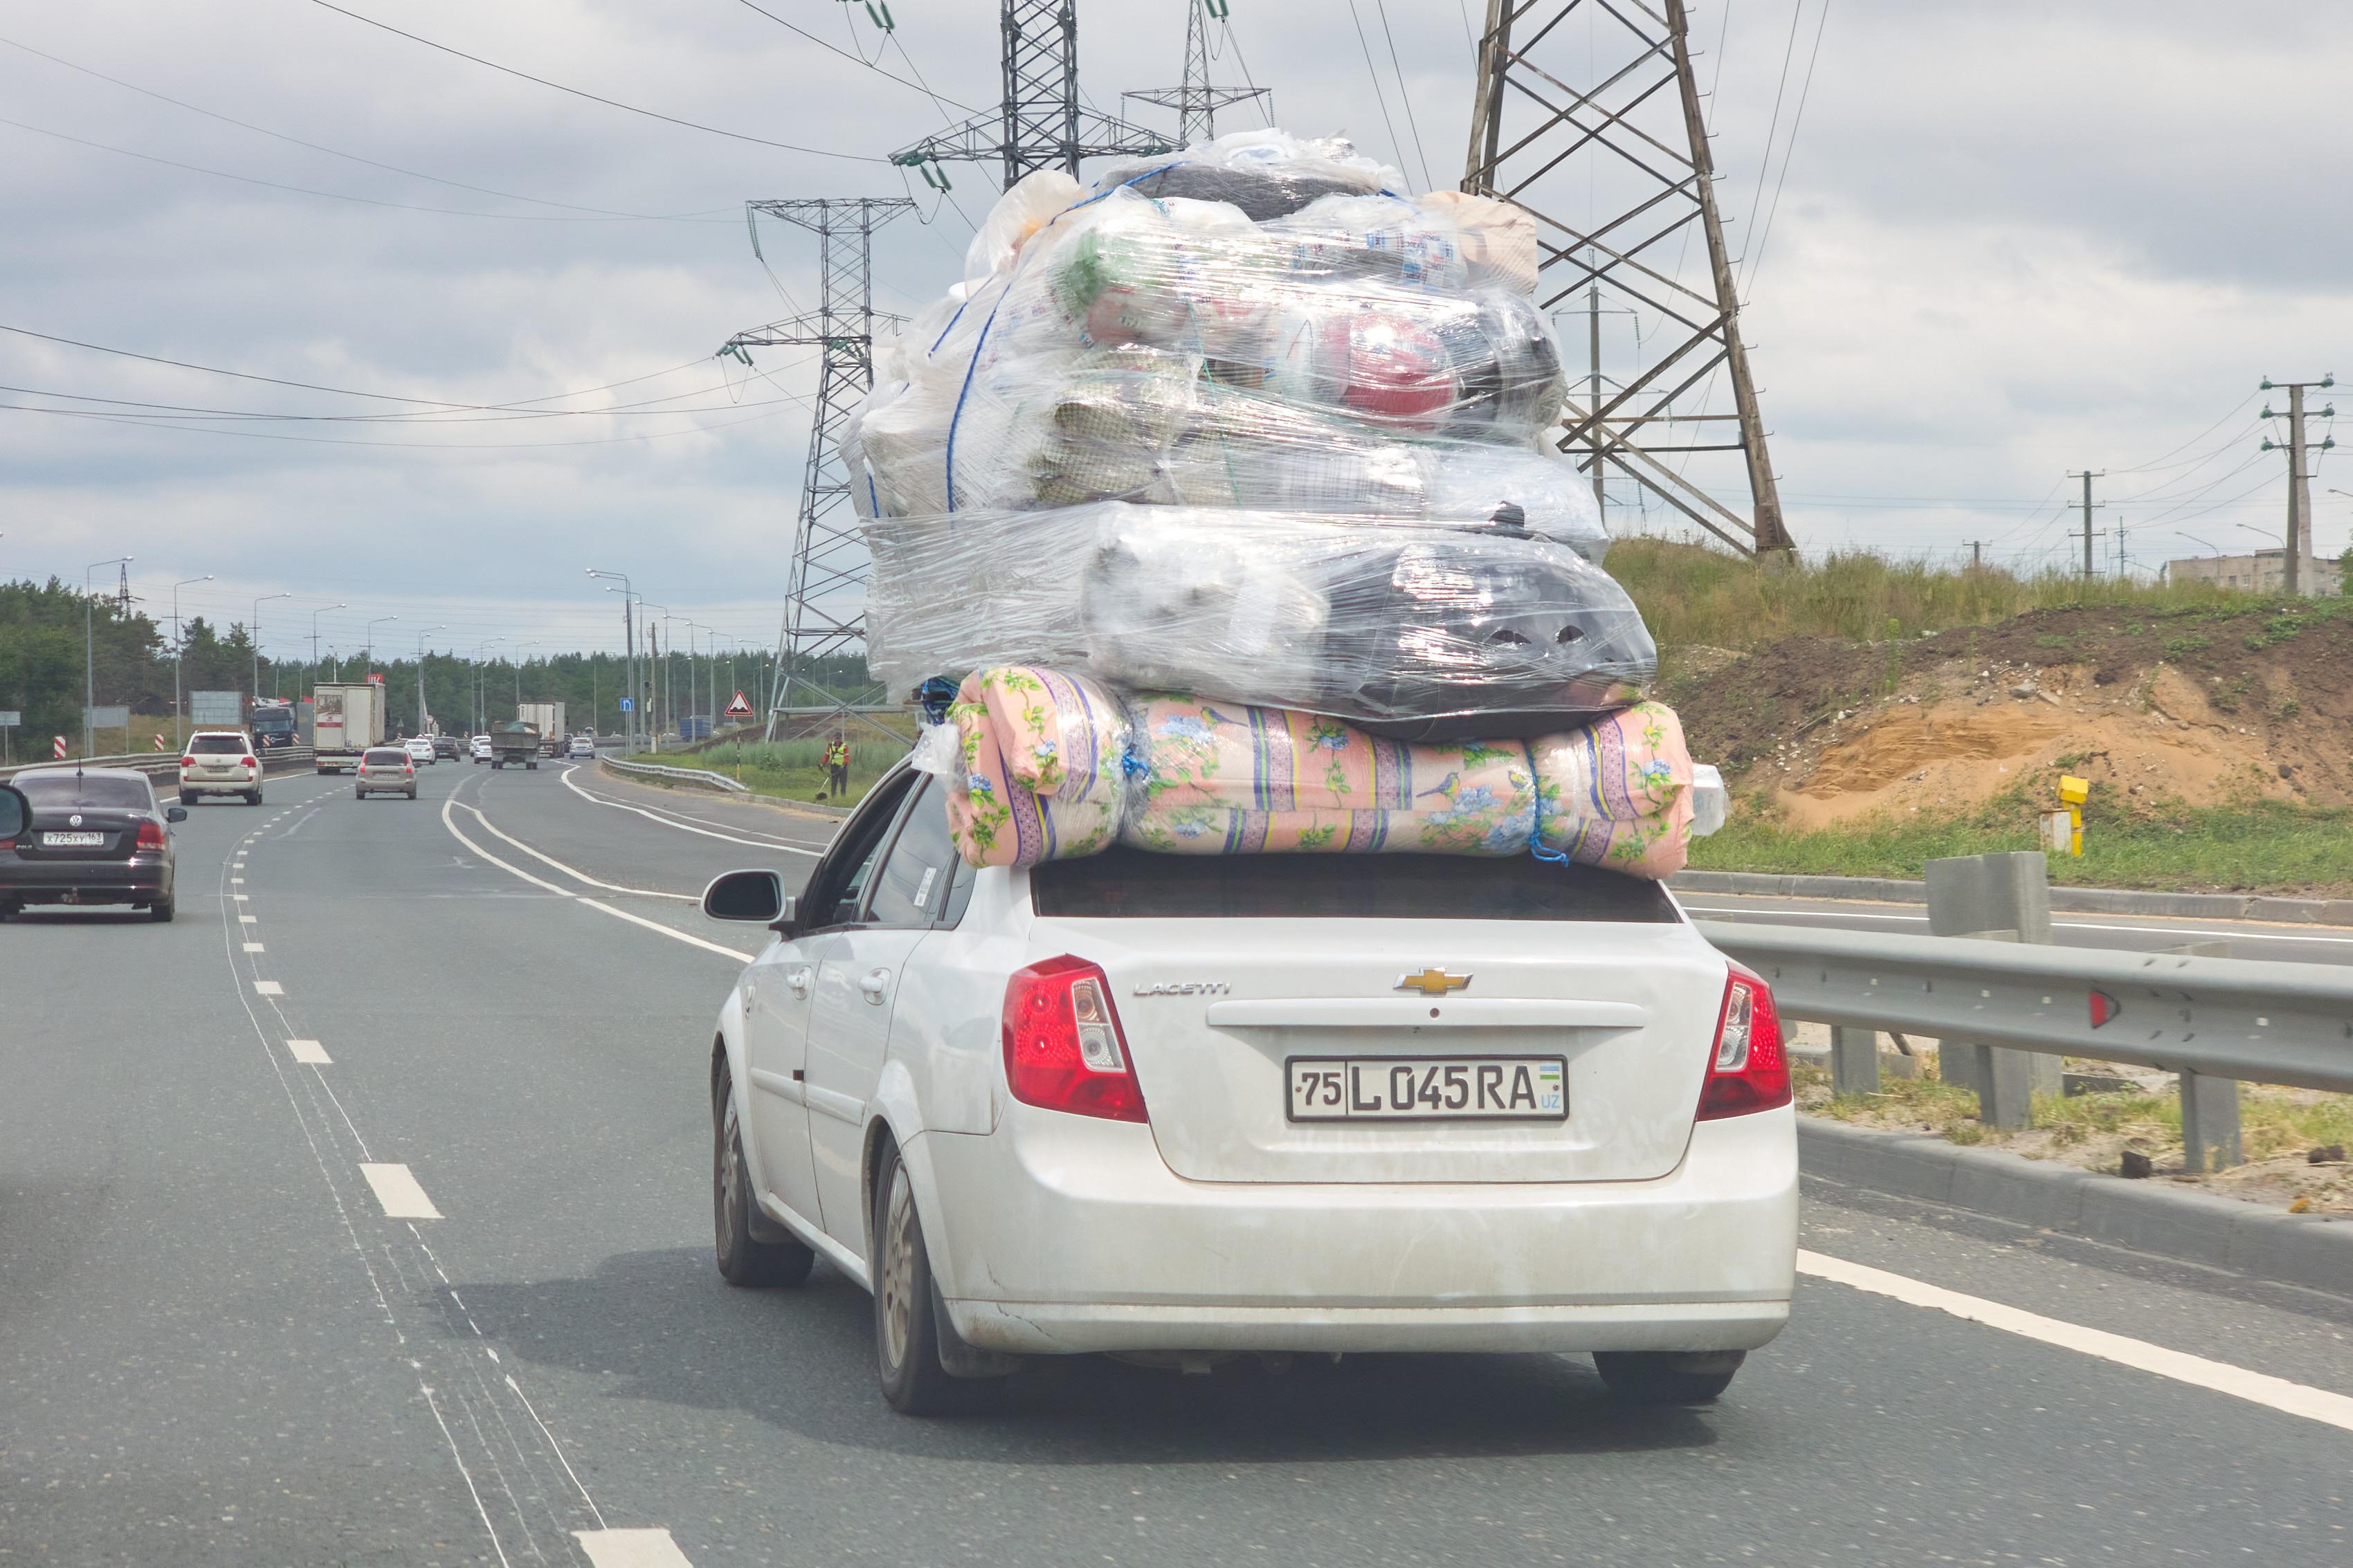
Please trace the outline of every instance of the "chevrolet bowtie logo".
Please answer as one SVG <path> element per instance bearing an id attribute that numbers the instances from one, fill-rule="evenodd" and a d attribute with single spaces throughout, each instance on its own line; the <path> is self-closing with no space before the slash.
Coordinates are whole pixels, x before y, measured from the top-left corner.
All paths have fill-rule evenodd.
<path id="1" fill-rule="evenodd" d="M 1430 968 L 1419 973 L 1401 974 L 1394 989 L 1402 991 L 1414 989 L 1427 995 L 1439 995 L 1467 987 L 1472 979 L 1470 974 L 1456 974 L 1440 968 Z"/>

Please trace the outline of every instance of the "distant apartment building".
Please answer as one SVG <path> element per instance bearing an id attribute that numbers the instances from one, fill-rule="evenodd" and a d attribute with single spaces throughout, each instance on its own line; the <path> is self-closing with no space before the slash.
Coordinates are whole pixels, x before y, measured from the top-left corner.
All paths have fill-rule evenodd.
<path id="1" fill-rule="evenodd" d="M 2259 593 L 2285 593 L 2285 549 L 2271 549 L 2246 554 L 2176 559 L 2168 563 L 2169 577 L 2176 582 L 2207 582 L 2222 587 Z M 2301 593 L 2312 596 L 2338 595 L 2342 591 L 2340 563 L 2306 555 L 2301 566 Z"/>

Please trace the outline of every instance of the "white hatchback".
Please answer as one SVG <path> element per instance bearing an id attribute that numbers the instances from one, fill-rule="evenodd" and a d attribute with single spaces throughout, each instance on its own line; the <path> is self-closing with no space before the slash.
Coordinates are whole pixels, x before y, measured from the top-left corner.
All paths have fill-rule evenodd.
<path id="1" fill-rule="evenodd" d="M 178 787 L 182 805 L 193 805 L 204 795 L 236 795 L 255 806 L 263 804 L 263 770 L 251 738 L 242 731 L 197 731 L 189 738 L 180 759 Z"/>
<path id="2" fill-rule="evenodd" d="M 891 1405 L 912 1413 L 952 1407 L 972 1380 L 1006 1375 L 1027 1355 L 1112 1352 L 1196 1369 L 1246 1352 L 1592 1352 L 1609 1387 L 1634 1399 L 1706 1401 L 1787 1321 L 1794 1274 L 1799 1166 L 1787 1059 L 1767 986 L 1708 946 L 1659 885 L 1577 867 L 1416 855 L 1197 857 L 1113 851 L 1021 870 L 965 868 L 949 843 L 942 782 L 901 766 L 848 819 L 794 900 L 776 871 L 730 872 L 705 889 L 705 913 L 778 930 L 722 1006 L 711 1061 L 718 1268 L 734 1284 L 798 1283 L 819 1253 L 875 1295 L 880 1378 Z"/>

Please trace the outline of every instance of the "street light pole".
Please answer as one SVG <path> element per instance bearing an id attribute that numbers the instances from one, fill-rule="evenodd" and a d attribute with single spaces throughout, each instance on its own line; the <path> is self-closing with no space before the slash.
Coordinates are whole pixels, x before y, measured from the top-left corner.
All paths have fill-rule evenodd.
<path id="1" fill-rule="evenodd" d="M 653 704 L 653 722 L 651 726 L 651 742 L 654 750 L 659 751 L 662 709 L 670 708 L 668 686 L 669 661 L 667 643 L 670 611 L 667 605 L 646 600 L 639 596 L 638 603 L 640 607 L 649 611 L 660 610 L 663 616 L 663 637 L 651 651 L 660 662 L 648 670 L 648 683 L 657 699 Z"/>
<path id="2" fill-rule="evenodd" d="M 94 601 L 90 593 L 90 574 L 107 564 L 127 565 L 133 558 L 126 556 L 91 563 L 85 570 L 86 638 L 86 693 L 83 721 L 83 758 L 93 754 L 92 733 L 90 713 L 94 704 Z"/>
<path id="3" fill-rule="evenodd" d="M 624 713 L 624 752 L 632 754 L 636 752 L 638 691 L 632 604 L 634 592 L 628 574 L 592 568 L 586 569 L 592 578 L 617 580 L 622 585 L 625 611 L 625 668 L 629 691 L 628 705 Z M 607 591 L 617 591 L 608 586 Z"/>
<path id="4" fill-rule="evenodd" d="M 312 611 L 312 627 L 311 631 L 313 683 L 316 684 L 316 667 L 319 661 L 319 639 L 318 618 L 321 614 L 350 607 L 343 603 Z"/>
<path id="5" fill-rule="evenodd" d="M 472 659 L 471 694 L 472 698 L 472 733 L 483 733 L 484 715 L 481 670 L 481 655 L 492 644 L 507 640 L 502 634 L 487 638 L 478 646 Z"/>
<path id="6" fill-rule="evenodd" d="M 185 745 L 185 731 L 182 723 L 184 646 L 178 604 L 178 592 L 181 587 L 195 583 L 215 580 L 212 574 L 195 578 L 175 582 L 173 590 L 173 611 L 174 654 L 174 711 L 175 750 Z"/>
<path id="7" fill-rule="evenodd" d="M 417 652 L 418 722 L 417 732 L 420 736 L 427 732 L 427 718 L 423 659 L 425 656 L 424 639 L 434 632 L 448 628 L 445 624 L 426 629 L 419 634 Z"/>
<path id="8" fill-rule="evenodd" d="M 277 594 L 258 596 L 254 601 L 251 624 L 248 629 L 252 649 L 253 697 L 257 701 L 259 698 L 259 603 L 295 596 L 290 590 Z"/>
<path id="9" fill-rule="evenodd" d="M 371 619 L 366 622 L 366 651 L 370 662 L 373 662 L 374 644 L 374 627 L 377 625 L 397 620 L 399 616 L 396 614 Z"/>

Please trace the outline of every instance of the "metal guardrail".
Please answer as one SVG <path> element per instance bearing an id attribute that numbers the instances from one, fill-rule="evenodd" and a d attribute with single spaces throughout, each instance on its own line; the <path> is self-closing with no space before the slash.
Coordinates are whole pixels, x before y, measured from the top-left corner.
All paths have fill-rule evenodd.
<path id="1" fill-rule="evenodd" d="M 611 758 L 599 758 L 599 765 L 628 774 L 668 778 L 681 782 L 717 788 L 729 793 L 750 794 L 748 787 L 732 779 L 703 770 L 678 768 L 657 764 L 636 763 Z"/>
<path id="2" fill-rule="evenodd" d="M 2353 966 L 2062 948 L 1969 939 L 1705 921 L 1696 927 L 1714 946 L 1764 975 L 1783 1015 L 1798 1020 L 2157 1068 L 2223 1079 L 2353 1093 Z"/>
<path id="3" fill-rule="evenodd" d="M 176 751 L 163 752 L 140 752 L 57 761 L 46 758 L 0 768 L 0 783 L 29 771 L 79 765 L 90 767 L 120 768 L 146 773 L 166 772 L 177 774 L 180 753 Z M 265 749 L 259 752 L 265 774 L 273 770 L 313 763 L 313 752 L 308 747 Z"/>

